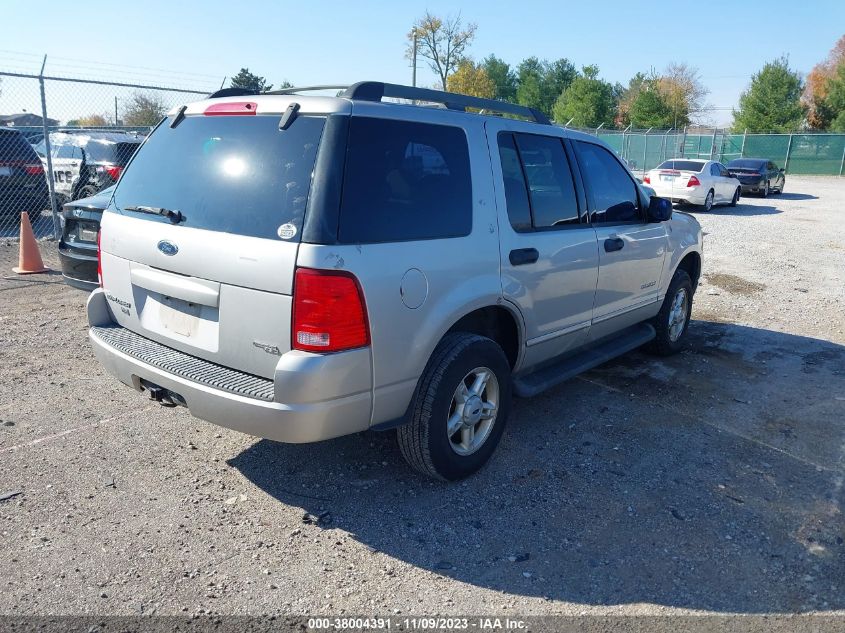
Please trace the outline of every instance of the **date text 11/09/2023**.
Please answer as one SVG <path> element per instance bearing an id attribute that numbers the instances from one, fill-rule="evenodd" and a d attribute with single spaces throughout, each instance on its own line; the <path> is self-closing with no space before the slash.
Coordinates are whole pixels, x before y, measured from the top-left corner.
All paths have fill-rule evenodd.
<path id="1" fill-rule="evenodd" d="M 483 617 L 376 617 L 308 618 L 306 627 L 310 630 L 388 630 L 413 631 L 468 630 L 490 631 L 495 630 L 524 630 L 528 628 L 527 621 L 515 618 Z"/>

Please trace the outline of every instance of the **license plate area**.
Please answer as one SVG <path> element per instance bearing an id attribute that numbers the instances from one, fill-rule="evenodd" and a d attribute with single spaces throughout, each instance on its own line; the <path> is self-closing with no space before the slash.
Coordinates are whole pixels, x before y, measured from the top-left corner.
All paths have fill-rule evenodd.
<path id="1" fill-rule="evenodd" d="M 140 323 L 143 329 L 184 345 L 190 348 L 195 348 L 211 352 L 217 352 L 219 348 L 219 308 L 202 305 L 134 286 L 134 294 L 138 302 Z"/>
<path id="2" fill-rule="evenodd" d="M 172 297 L 163 296 L 159 310 L 159 316 L 162 326 L 175 334 L 186 337 L 196 337 L 200 324 L 200 314 L 202 306 Z"/>

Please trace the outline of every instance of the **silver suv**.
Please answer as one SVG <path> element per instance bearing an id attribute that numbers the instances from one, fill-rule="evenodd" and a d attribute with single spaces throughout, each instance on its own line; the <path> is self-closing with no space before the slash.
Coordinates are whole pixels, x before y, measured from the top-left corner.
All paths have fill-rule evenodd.
<path id="1" fill-rule="evenodd" d="M 372 429 L 396 429 L 402 454 L 416 470 L 449 481 L 470 475 L 490 458 L 504 431 L 513 396 L 531 396 L 644 343 L 662 355 L 677 351 L 682 345 L 701 268 L 702 232 L 696 220 L 643 191 L 625 165 L 599 139 L 552 125 L 540 112 L 514 105 L 442 92 L 364 81 L 327 98 L 304 89 L 217 96 L 173 110 L 144 143 L 123 174 L 101 223 L 99 257 L 101 285 L 88 299 L 89 336 L 99 361 L 117 378 L 165 405 L 185 405 L 194 416 L 246 433 L 285 442 L 312 442 Z"/>

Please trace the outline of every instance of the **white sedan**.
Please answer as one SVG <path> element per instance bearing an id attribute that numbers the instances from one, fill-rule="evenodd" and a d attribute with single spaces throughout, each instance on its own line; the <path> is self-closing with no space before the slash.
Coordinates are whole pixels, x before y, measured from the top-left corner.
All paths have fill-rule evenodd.
<path id="1" fill-rule="evenodd" d="M 673 159 L 662 162 L 658 167 L 647 172 L 643 178 L 643 183 L 655 190 L 657 196 L 679 203 L 699 205 L 706 211 L 710 210 L 714 204 L 728 204 L 735 207 L 741 195 L 741 184 L 738 179 L 730 175 L 726 167 L 719 162 L 707 160 L 681 159 Z"/>

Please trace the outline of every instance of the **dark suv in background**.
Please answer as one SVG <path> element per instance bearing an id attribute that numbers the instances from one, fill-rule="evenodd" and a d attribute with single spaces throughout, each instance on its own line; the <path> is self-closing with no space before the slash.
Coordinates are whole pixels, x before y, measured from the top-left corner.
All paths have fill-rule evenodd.
<path id="1" fill-rule="evenodd" d="M 24 211 L 28 213 L 32 224 L 49 205 L 49 194 L 43 166 L 36 152 L 19 131 L 0 126 L 0 222 L 4 222 L 8 216 L 19 214 Z"/>
<path id="2" fill-rule="evenodd" d="M 97 260 L 97 238 L 103 211 L 107 207 L 115 186 L 109 186 L 93 196 L 69 202 L 64 205 L 61 216 L 62 234 L 59 242 L 58 251 L 62 273 L 66 283 L 74 287 L 90 291 L 98 286 Z"/>
<path id="3" fill-rule="evenodd" d="M 133 132 L 114 130 L 69 129 L 51 133 L 50 138 L 55 189 L 60 204 L 73 200 L 90 197 L 115 183 L 131 157 L 143 141 L 143 136 Z M 46 169 L 46 145 L 42 139 L 35 147 Z"/>

